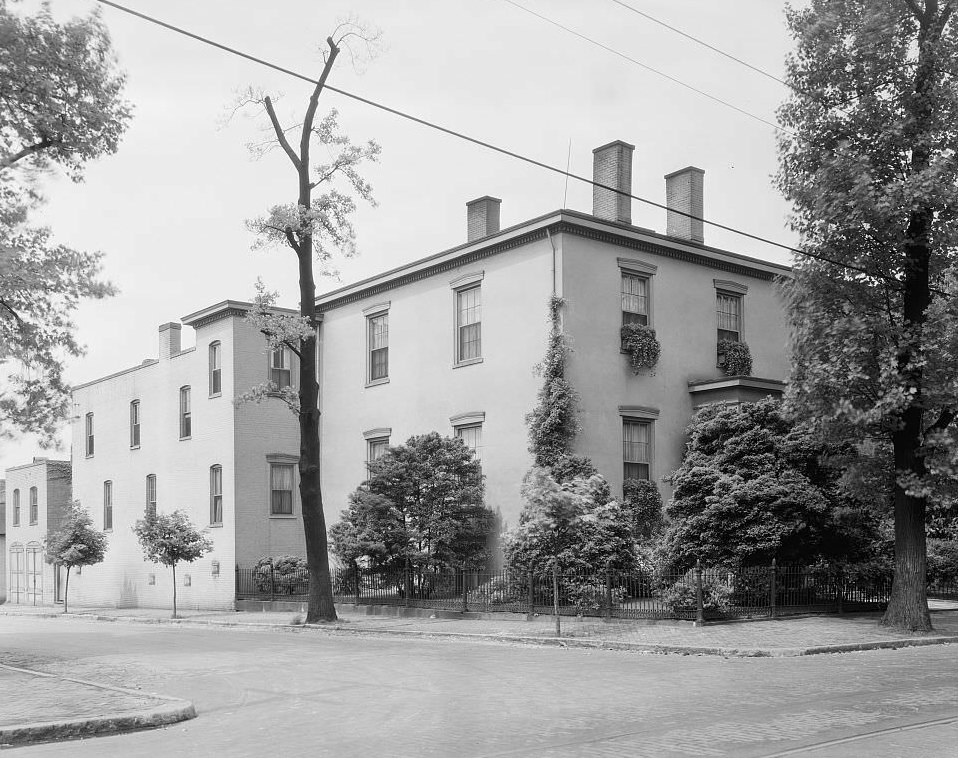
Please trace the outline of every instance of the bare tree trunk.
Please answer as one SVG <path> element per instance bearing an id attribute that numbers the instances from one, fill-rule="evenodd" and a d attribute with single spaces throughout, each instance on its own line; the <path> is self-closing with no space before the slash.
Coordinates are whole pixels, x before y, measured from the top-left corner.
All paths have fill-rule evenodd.
<path id="1" fill-rule="evenodd" d="M 64 592 L 64 614 L 68 613 L 68 602 L 69 582 L 71 566 L 67 564 L 66 570 L 66 574 Z"/>
<path id="2" fill-rule="evenodd" d="M 176 605 L 177 595 L 176 584 L 175 563 L 171 564 L 172 569 L 173 589 L 173 599 L 172 618 L 177 618 L 177 610 Z"/>

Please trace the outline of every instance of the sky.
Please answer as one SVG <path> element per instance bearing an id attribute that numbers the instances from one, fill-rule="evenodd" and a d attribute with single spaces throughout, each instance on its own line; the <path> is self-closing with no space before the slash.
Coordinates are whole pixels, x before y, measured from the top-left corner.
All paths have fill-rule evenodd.
<path id="1" fill-rule="evenodd" d="M 705 170 L 705 218 L 789 245 L 798 241 L 787 225 L 789 208 L 774 186 L 777 158 L 774 128 L 648 71 L 624 55 L 770 121 L 788 92 L 784 86 L 690 41 L 608 0 L 514 0 L 527 8 L 621 53 L 604 50 L 502 0 L 272 0 L 162 0 L 127 0 L 126 6 L 311 77 L 319 76 L 326 36 L 350 16 L 382 32 L 382 50 L 366 63 L 340 55 L 329 84 L 550 164 L 591 177 L 592 149 L 618 138 L 634 145 L 633 194 L 664 204 L 665 174 L 692 164 Z M 251 85 L 279 96 L 278 109 L 285 124 L 301 120 L 312 86 L 110 8 L 102 7 L 135 114 L 117 152 L 89 166 L 82 184 L 51 174 L 43 184 L 47 201 L 33 221 L 51 226 L 58 243 L 103 253 L 103 275 L 117 286 L 119 295 L 82 304 L 74 317 L 86 354 L 69 362 L 67 380 L 82 383 L 140 363 L 158 353 L 158 326 L 225 299 L 251 300 L 257 277 L 280 294 L 280 305 L 297 307 L 296 265 L 289 249 L 252 250 L 245 220 L 265 213 L 271 205 L 295 201 L 297 179 L 279 150 L 253 161 L 246 144 L 263 140 L 266 117 L 252 110 L 231 115 L 238 93 Z M 591 188 L 325 91 L 320 100 L 320 114 L 336 108 L 344 131 L 357 143 L 373 139 L 382 146 L 381 160 L 363 170 L 373 187 L 377 206 L 359 205 L 355 218 L 360 256 L 336 262 L 341 278 L 318 281 L 319 293 L 466 242 L 466 201 L 488 194 L 500 198 L 503 228 L 562 207 L 591 212 Z M 783 79 L 785 57 L 792 46 L 784 18 L 785 4 L 772 0 L 627 0 L 628 4 Z M 789 264 L 788 252 L 706 226 L 706 244 L 771 261 Z M 62 449 L 42 451 L 30 436 L 0 443 L 0 471 L 40 455 L 69 458 L 69 431 L 65 424 Z M 633 201 L 633 224 L 665 232 L 665 211 Z M 85 15 L 98 5 L 94 0 L 51 0 L 55 17 Z M 184 329 L 184 347 L 192 345 L 192 330 Z"/>

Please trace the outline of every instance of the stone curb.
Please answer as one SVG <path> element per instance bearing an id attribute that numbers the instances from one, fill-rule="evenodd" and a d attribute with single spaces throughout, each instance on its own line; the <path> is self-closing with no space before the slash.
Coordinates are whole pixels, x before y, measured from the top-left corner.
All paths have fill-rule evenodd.
<path id="1" fill-rule="evenodd" d="M 197 714 L 191 702 L 158 694 L 107 685 L 95 682 L 12 666 L 0 663 L 1 668 L 40 677 L 57 679 L 95 688 L 123 693 L 141 698 L 148 697 L 166 703 L 157 707 L 128 711 L 110 715 L 87 717 L 83 719 L 43 721 L 14 725 L 0 726 L 0 747 L 21 746 L 36 743 L 106 735 L 159 727 L 195 718 Z"/>

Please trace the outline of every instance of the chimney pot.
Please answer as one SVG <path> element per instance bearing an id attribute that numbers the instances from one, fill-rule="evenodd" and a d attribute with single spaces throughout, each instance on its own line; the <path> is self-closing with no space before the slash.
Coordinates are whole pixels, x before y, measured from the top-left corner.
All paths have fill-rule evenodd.
<path id="1" fill-rule="evenodd" d="M 466 203 L 467 211 L 467 241 L 471 242 L 497 233 L 500 229 L 500 213 L 501 199 L 489 196 L 484 196 Z"/>
<path id="2" fill-rule="evenodd" d="M 631 224 L 631 195 L 632 161 L 634 146 L 618 139 L 593 150 L 593 181 L 611 189 L 593 185 L 593 215 L 599 218 L 620 223 Z"/>
<path id="3" fill-rule="evenodd" d="M 666 185 L 667 225 L 666 235 L 697 242 L 704 243 L 704 223 L 700 220 L 704 214 L 704 170 L 690 166 L 665 175 Z M 694 219 L 681 214 L 689 214 L 698 218 Z M 672 210 L 681 212 L 675 214 Z"/>
<path id="4" fill-rule="evenodd" d="M 178 323 L 171 322 L 160 325 L 159 330 L 159 355 L 160 359 L 167 359 L 180 352 L 181 352 L 181 332 L 182 326 Z"/>

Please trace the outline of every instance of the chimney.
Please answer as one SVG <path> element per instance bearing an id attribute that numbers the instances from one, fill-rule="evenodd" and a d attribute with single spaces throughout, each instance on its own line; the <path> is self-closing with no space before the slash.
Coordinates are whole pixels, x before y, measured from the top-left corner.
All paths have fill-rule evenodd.
<path id="1" fill-rule="evenodd" d="M 667 225 L 666 234 L 673 237 L 704 243 L 704 226 L 701 220 L 704 214 L 704 170 L 693 166 L 689 166 L 665 176 L 666 184 Z M 698 217 L 694 219 L 671 211 L 675 210 Z"/>
<path id="2" fill-rule="evenodd" d="M 160 325 L 159 330 L 159 359 L 167 359 L 181 351 L 181 324 L 170 322 Z"/>
<path id="3" fill-rule="evenodd" d="M 593 215 L 602 219 L 631 225 L 631 189 L 633 145 L 620 141 L 615 141 L 593 150 L 593 181 L 620 191 L 618 192 L 593 186 Z"/>
<path id="4" fill-rule="evenodd" d="M 496 233 L 500 230 L 500 211 L 501 199 L 488 196 L 484 196 L 466 203 L 467 209 L 467 241 L 471 242 Z"/>

